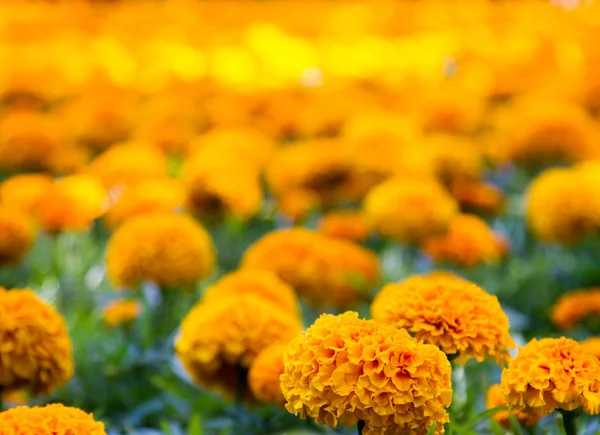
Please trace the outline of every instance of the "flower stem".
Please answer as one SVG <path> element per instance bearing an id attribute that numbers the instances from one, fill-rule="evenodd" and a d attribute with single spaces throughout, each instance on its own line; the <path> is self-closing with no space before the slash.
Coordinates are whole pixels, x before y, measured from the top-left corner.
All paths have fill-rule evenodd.
<path id="1" fill-rule="evenodd" d="M 357 424 L 357 433 L 358 435 L 362 435 L 363 431 L 364 428 L 366 424 L 364 420 L 359 420 Z"/>
<path id="2" fill-rule="evenodd" d="M 577 435 L 576 414 L 572 411 L 559 410 L 562 415 L 563 419 L 563 424 L 566 434 L 567 435 Z"/>

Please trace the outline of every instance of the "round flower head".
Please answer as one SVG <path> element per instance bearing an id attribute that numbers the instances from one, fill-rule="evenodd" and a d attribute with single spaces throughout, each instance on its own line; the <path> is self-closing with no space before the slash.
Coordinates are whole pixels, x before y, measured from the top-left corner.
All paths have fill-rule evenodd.
<path id="1" fill-rule="evenodd" d="M 56 388 L 66 383 L 73 375 L 72 347 L 64 319 L 54 308 L 38 299 L 32 291 L 17 289 L 8 291 L 0 287 L 0 317 L 2 321 L 0 328 L 0 341 L 4 344 L 0 350 L 0 386 L 5 389 L 27 388 L 32 394 L 49 394 Z"/>
<path id="2" fill-rule="evenodd" d="M 110 327 L 115 327 L 119 325 L 128 323 L 136 319 L 142 313 L 142 306 L 138 301 L 131 299 L 115 300 L 104 308 L 103 315 L 106 325 Z"/>
<path id="3" fill-rule="evenodd" d="M 435 260 L 442 262 L 447 261 L 465 267 L 469 267 L 496 260 L 503 256 L 505 252 L 505 243 L 495 234 L 491 230 L 481 218 L 473 215 L 461 214 L 452 221 L 446 234 L 434 236 L 425 240 L 422 246 L 424 251 Z"/>
<path id="4" fill-rule="evenodd" d="M 165 157 L 159 150 L 152 146 L 144 143 L 135 143 L 131 142 L 113 146 L 95 158 L 89 165 L 87 169 L 89 173 L 98 177 L 108 188 L 127 184 L 141 180 L 151 178 L 165 178 L 167 175 L 167 165 Z"/>
<path id="5" fill-rule="evenodd" d="M 473 213 L 486 216 L 493 216 L 497 215 L 502 211 L 504 204 L 502 193 L 496 186 L 478 181 L 468 180 L 457 180 L 450 185 L 450 193 L 458 202 L 462 211 L 469 213 Z"/>
<path id="6" fill-rule="evenodd" d="M 494 357 L 500 363 L 506 362 L 510 357 L 508 351 L 514 344 L 509 334 L 509 322 L 496 297 L 489 294 L 476 285 L 460 278 L 445 274 L 441 275 L 436 274 L 428 276 L 416 276 L 399 283 L 387 284 L 372 302 L 371 311 L 373 319 L 381 323 L 392 325 L 398 328 L 403 328 L 410 332 L 418 339 L 439 346 L 447 355 L 457 357 L 458 363 L 463 363 L 472 358 L 482 361 L 489 356 Z"/>
<path id="7" fill-rule="evenodd" d="M 61 404 L 52 404 L 41 407 L 29 407 L 21 406 L 0 413 L 0 432 L 4 435 L 26 435 L 30 434 L 41 435 L 106 435 L 105 429 L 103 424 L 94 420 L 93 415 L 87 413 L 77 408 L 67 407 Z"/>
<path id="8" fill-rule="evenodd" d="M 296 223 L 304 221 L 311 213 L 321 209 L 321 201 L 318 195 L 313 191 L 300 189 L 285 193 L 282 197 L 278 199 L 277 208 L 285 217 Z"/>
<path id="9" fill-rule="evenodd" d="M 600 288 L 593 288 L 572 292 L 565 294 L 559 298 L 552 308 L 552 314 L 551 312 L 552 321 L 557 328 L 563 330 L 575 328 L 580 322 L 589 317 L 600 318 Z"/>
<path id="10" fill-rule="evenodd" d="M 152 281 L 161 287 L 169 287 L 190 284 L 207 275 L 213 270 L 215 262 L 215 253 L 211 238 L 204 228 L 190 217 L 185 215 L 165 214 L 159 213 L 142 215 L 129 219 L 115 231 L 109 240 L 107 247 L 106 258 L 108 274 L 114 285 L 135 287 L 145 281 Z"/>
<path id="11" fill-rule="evenodd" d="M 505 402 L 513 412 L 521 411 L 528 415 L 540 417 L 546 416 L 556 409 L 571 411 L 581 407 L 589 414 L 600 414 L 600 361 L 594 356 L 584 351 L 576 341 L 563 337 L 533 340 L 519 350 L 518 354 L 503 371 L 501 384 Z"/>
<path id="12" fill-rule="evenodd" d="M 432 424 L 436 423 L 436 434 L 444 433 L 443 424 L 449 420 L 446 408 L 450 405 L 452 393 L 450 376 L 451 368 L 446 356 L 435 346 L 419 343 L 404 330 L 362 319 L 355 312 L 347 312 L 337 316 L 324 314 L 310 327 L 291 342 L 284 357 L 285 370 L 281 378 L 281 389 L 286 400 L 286 410 L 304 419 L 308 417 L 320 424 L 336 427 L 340 424 L 353 425 L 363 420 L 366 424 L 362 434 L 426 433 Z"/>
<path id="13" fill-rule="evenodd" d="M 248 379 L 249 387 L 253 395 L 259 402 L 276 404 L 282 406 L 286 403 L 281 390 L 280 378 L 284 371 L 284 355 L 287 349 L 287 343 L 281 343 L 272 345 L 263 350 L 257 357 L 251 366 L 248 375 Z"/>
<path id="14" fill-rule="evenodd" d="M 108 194 L 101 182 L 95 177 L 83 174 L 76 174 L 55 180 L 50 188 L 41 199 L 36 209 L 36 214 L 42 228 L 48 232 L 71 231 L 85 230 L 92 224 L 94 220 L 104 214 L 108 206 Z"/>
<path id="15" fill-rule="evenodd" d="M 339 307 L 350 306 L 360 301 L 379 278 L 378 260 L 374 253 L 360 246 L 347 241 L 333 238 L 301 228 L 274 231 L 265 235 L 247 250 L 242 260 L 242 267 L 274 271 L 279 277 L 293 286 L 298 293 L 314 306 L 330 306 Z"/>
<path id="16" fill-rule="evenodd" d="M 0 203 L 10 207 L 22 210 L 30 214 L 34 213 L 42 199 L 50 189 L 52 185 L 52 179 L 49 175 L 43 174 L 19 174 L 6 179 L 0 186 Z"/>
<path id="17" fill-rule="evenodd" d="M 370 226 L 365 216 L 362 212 L 352 211 L 342 211 L 338 212 L 332 212 L 324 215 L 319 222 L 319 230 L 325 235 L 353 241 L 362 241 L 368 239 L 370 232 Z"/>
<path id="18" fill-rule="evenodd" d="M 528 188 L 527 194 L 526 213 L 529 226 L 535 235 L 542 240 L 563 243 L 572 243 L 597 232 L 600 227 L 600 180 L 590 176 L 580 169 L 549 169 L 533 180 Z"/>
<path id="19" fill-rule="evenodd" d="M 424 130 L 430 132 L 445 133 L 455 135 L 472 133 L 475 129 L 480 121 L 484 106 L 481 98 L 468 92 L 464 89 L 450 88 L 443 92 L 436 88 L 436 91 L 427 96 L 421 104 L 417 116 Z"/>
<path id="20" fill-rule="evenodd" d="M 452 219 L 458 211 L 458 206 L 456 202 L 443 187 L 436 180 L 428 178 L 393 178 L 373 188 L 365 198 L 364 208 L 368 218 L 378 232 L 383 236 L 402 242 L 417 243 L 432 235 L 442 233 L 447 229 Z"/>
<path id="21" fill-rule="evenodd" d="M 299 302 L 296 294 L 293 288 L 289 284 L 282 280 L 273 272 L 268 270 L 252 269 L 240 269 L 240 270 L 227 274 L 214 284 L 207 288 L 203 296 L 204 301 L 208 302 L 217 300 L 227 296 L 235 297 L 247 294 L 254 295 L 265 299 L 271 302 L 280 309 L 297 316 L 299 309 Z"/>
<path id="22" fill-rule="evenodd" d="M 33 224 L 29 216 L 22 211 L 4 206 L 0 206 L 0 266 L 18 264 L 32 246 L 35 239 L 35 233 Z"/>
<path id="23" fill-rule="evenodd" d="M 506 406 L 502 392 L 502 388 L 500 384 L 494 384 L 488 389 L 487 396 L 487 410 L 502 406 Z M 507 410 L 496 412 L 492 417 L 503 427 L 509 430 L 510 426 L 510 412 Z M 536 424 L 539 418 L 529 416 L 522 412 L 517 412 L 516 417 L 520 424 L 527 426 L 532 426 Z"/>
<path id="24" fill-rule="evenodd" d="M 469 139 L 454 136 L 440 135 L 435 135 L 427 139 L 426 145 L 422 145 L 426 148 L 425 154 L 431 159 L 436 176 L 442 181 L 449 184 L 458 179 L 478 179 L 484 166 L 483 154 L 480 146 Z"/>
<path id="25" fill-rule="evenodd" d="M 582 350 L 595 356 L 596 356 L 596 358 L 600 359 L 600 337 L 590 337 L 580 343 Z"/>
<path id="26" fill-rule="evenodd" d="M 114 228 L 118 226 L 131 217 L 143 214 L 161 212 L 172 212 L 183 206 L 185 199 L 185 192 L 181 184 L 175 180 L 167 178 L 163 179 L 147 179 L 136 182 L 126 186 L 120 194 L 115 202 L 105 216 L 106 222 L 109 227 Z"/>
<path id="27" fill-rule="evenodd" d="M 228 397 L 232 397 L 241 383 L 246 382 L 246 372 L 261 352 L 270 345 L 280 342 L 288 342 L 301 331 L 301 324 L 297 315 L 281 310 L 269 301 L 255 295 L 246 294 L 233 297 L 228 296 L 218 299 L 198 303 L 183 319 L 175 346 L 175 350 L 181 362 L 196 383 L 204 388 L 218 391 Z"/>

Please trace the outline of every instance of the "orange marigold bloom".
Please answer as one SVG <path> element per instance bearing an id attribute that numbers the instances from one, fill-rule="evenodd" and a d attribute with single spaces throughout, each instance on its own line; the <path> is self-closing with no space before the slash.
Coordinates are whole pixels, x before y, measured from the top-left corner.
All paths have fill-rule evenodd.
<path id="1" fill-rule="evenodd" d="M 461 214 L 452 221 L 446 234 L 434 236 L 425 240 L 422 246 L 423 250 L 435 260 L 441 262 L 448 261 L 464 267 L 471 267 L 479 264 L 496 260 L 506 254 L 506 244 L 487 225 L 481 218 L 473 215 Z"/>
<path id="2" fill-rule="evenodd" d="M 158 286 L 167 287 L 190 284 L 207 275 L 213 270 L 215 263 L 215 250 L 210 236 L 202 226 L 189 216 L 171 214 L 157 213 L 142 215 L 129 219 L 114 232 L 107 245 L 106 259 L 108 275 L 115 285 L 134 287 L 147 280 L 155 282 Z"/>
<path id="3" fill-rule="evenodd" d="M 348 241 L 333 238 L 301 228 L 274 231 L 265 235 L 249 248 L 243 257 L 242 266 L 248 268 L 272 270 L 282 279 L 292 285 L 299 295 L 315 306 L 326 306 L 343 307 L 353 305 L 360 301 L 377 281 L 380 274 L 378 260 L 374 253 L 360 246 Z"/>
<path id="4" fill-rule="evenodd" d="M 2 392 L 2 401 L 4 405 L 5 403 L 9 409 L 16 406 L 25 405 L 29 402 L 29 398 L 23 390 L 19 389 L 13 389 L 11 390 L 6 390 Z"/>
<path id="5" fill-rule="evenodd" d="M 71 342 L 64 319 L 53 307 L 38 299 L 34 293 L 27 289 L 19 289 L 7 290 L 0 287 L 0 316 L 2 323 L 0 330 L 0 341 L 4 344 L 0 350 L 0 387 L 7 389 L 27 388 L 32 394 L 50 394 L 54 389 L 63 385 L 72 377 L 74 369 Z"/>
<path id="6" fill-rule="evenodd" d="M 165 178 L 167 175 L 167 163 L 163 154 L 156 147 L 143 143 L 129 142 L 123 144 L 112 146 L 93 160 L 88 166 L 87 171 L 91 174 L 96 176 L 109 188 L 127 184 L 141 180 L 151 178 Z"/>
<path id="7" fill-rule="evenodd" d="M 232 397 L 241 383 L 246 381 L 247 370 L 262 351 L 272 344 L 287 342 L 299 333 L 302 327 L 298 316 L 282 310 L 269 301 L 251 293 L 232 297 L 225 297 L 196 304 L 182 321 L 180 332 L 175 344 L 175 351 L 186 369 L 196 383 L 202 387 L 220 392 L 227 397 Z"/>
<path id="8" fill-rule="evenodd" d="M 420 105 L 417 117 L 425 131 L 452 134 L 468 134 L 474 131 L 481 119 L 483 113 L 484 105 L 481 98 L 468 92 L 464 89 L 454 88 L 450 88 L 445 91 L 440 92 L 440 88 L 436 88 Z"/>
<path id="9" fill-rule="evenodd" d="M 356 211 L 339 211 L 325 214 L 321 219 L 319 223 L 319 230 L 324 234 L 331 237 L 336 237 L 353 241 L 364 241 L 369 237 L 370 231 L 370 225 L 363 212 Z"/>
<path id="10" fill-rule="evenodd" d="M 581 348 L 586 352 L 590 353 L 600 359 L 600 337 L 591 337 L 581 342 L 580 341 Z"/>
<path id="11" fill-rule="evenodd" d="M 595 317 L 600 318 L 600 288 L 592 288 L 581 290 L 568 293 L 561 296 L 552 308 L 551 318 L 555 326 L 562 330 L 575 328 L 581 321 L 588 317 Z"/>
<path id="12" fill-rule="evenodd" d="M 452 183 L 450 187 L 450 192 L 454 198 L 458 201 L 461 209 L 465 212 L 479 214 L 486 216 L 494 216 L 499 214 L 502 210 L 504 206 L 504 199 L 501 191 L 494 185 L 473 180 L 461 179 Z"/>
<path id="13" fill-rule="evenodd" d="M 263 350 L 257 357 L 251 365 L 248 376 L 248 381 L 250 389 L 253 395 L 259 402 L 276 404 L 282 407 L 285 403 L 285 399 L 281 390 L 280 378 L 284 371 L 284 355 L 287 349 L 287 343 L 281 343 L 272 345 Z"/>
<path id="14" fill-rule="evenodd" d="M 557 408 L 569 411 L 582 407 L 587 414 L 600 414 L 600 361 L 594 356 L 584 351 L 576 341 L 562 337 L 533 340 L 519 350 L 518 354 L 503 371 L 501 384 L 505 402 L 513 412 L 521 411 L 528 415 L 539 417 L 547 416 Z"/>
<path id="15" fill-rule="evenodd" d="M 51 187 L 41 199 L 36 208 L 36 215 L 42 228 L 49 232 L 70 231 L 77 231 L 86 229 L 92 224 L 94 220 L 104 214 L 108 206 L 108 193 L 100 181 L 93 176 L 82 174 L 76 174 L 56 179 Z"/>
<path id="16" fill-rule="evenodd" d="M 472 357 L 482 362 L 488 356 L 494 357 L 498 363 L 505 363 L 510 357 L 508 351 L 514 344 L 509 334 L 509 322 L 496 297 L 488 294 L 480 287 L 463 279 L 449 275 L 434 274 L 429 276 L 415 276 L 399 283 L 388 284 L 378 293 L 371 306 L 372 318 L 379 322 L 408 330 L 418 339 L 438 346 L 448 355 L 456 356 L 459 363 L 464 363 Z"/>
<path id="17" fill-rule="evenodd" d="M 301 222 L 307 218 L 311 213 L 321 209 L 321 200 L 316 192 L 309 190 L 300 189 L 285 193 L 278 201 L 277 207 L 279 211 L 293 222 Z"/>
<path id="18" fill-rule="evenodd" d="M 236 297 L 247 294 L 255 295 L 270 301 L 279 308 L 296 315 L 299 311 L 299 302 L 293 287 L 281 279 L 273 272 L 268 270 L 250 269 L 241 269 L 225 275 L 218 281 L 206 289 L 203 297 L 204 301 L 210 302 L 228 296 Z"/>
<path id="19" fill-rule="evenodd" d="M 43 174 L 19 174 L 6 179 L 0 186 L 0 203 L 33 214 L 42 199 L 50 189 L 52 185 L 52 179 L 49 175 Z"/>
<path id="20" fill-rule="evenodd" d="M 164 179 L 147 179 L 138 181 L 125 186 L 112 206 L 106 214 L 105 219 L 106 223 L 109 227 L 114 228 L 118 226 L 128 219 L 142 214 L 162 212 L 172 212 L 179 208 L 183 207 L 185 200 L 185 191 L 182 185 L 176 180 L 166 178 Z"/>
<path id="21" fill-rule="evenodd" d="M 36 236 L 33 224 L 29 216 L 20 210 L 0 205 L 0 266 L 18 264 L 31 248 L 34 242 Z"/>
<path id="22" fill-rule="evenodd" d="M 67 407 L 61 404 L 51 404 L 41 407 L 29 407 L 21 406 L 0 413 L 0 432 L 4 435 L 23 435 L 27 434 L 46 435 L 56 435 L 60 434 L 79 435 L 106 435 L 104 425 L 100 422 L 95 421 L 92 414 L 89 414 L 77 408 Z"/>
<path id="23" fill-rule="evenodd" d="M 502 388 L 500 384 L 494 384 L 488 389 L 487 396 L 487 409 L 492 409 L 501 406 L 506 406 L 502 392 Z M 510 429 L 510 413 L 507 409 L 496 413 L 492 416 L 500 425 L 507 429 Z M 517 420 L 523 425 L 528 426 L 532 426 L 536 424 L 539 418 L 531 417 L 522 412 L 518 412 L 516 415 Z"/>
<path id="24" fill-rule="evenodd" d="M 122 324 L 128 323 L 139 317 L 142 311 L 142 306 L 139 301 L 131 299 L 115 300 L 103 309 L 103 318 L 108 327 L 115 327 Z"/>
<path id="25" fill-rule="evenodd" d="M 394 178 L 380 184 L 371 190 L 365 199 L 364 207 L 367 217 L 380 234 L 401 242 L 417 243 L 429 236 L 444 232 L 458 211 L 458 206 L 456 202 L 443 187 L 436 180 L 428 178 Z"/>
<path id="26" fill-rule="evenodd" d="M 482 148 L 471 140 L 467 138 L 445 135 L 435 135 L 428 138 L 423 146 L 427 151 L 423 151 L 431 160 L 436 176 L 442 181 L 450 184 L 454 181 L 460 179 L 479 179 L 484 165 L 483 152 Z"/>
<path id="27" fill-rule="evenodd" d="M 286 409 L 303 419 L 310 417 L 318 423 L 336 427 L 340 424 L 353 425 L 363 420 L 366 424 L 362 434 L 426 433 L 432 424 L 436 423 L 436 434 L 444 433 L 443 424 L 449 420 L 446 408 L 450 405 L 452 393 L 450 376 L 451 368 L 446 356 L 435 346 L 419 343 L 404 330 L 362 319 L 355 312 L 347 312 L 337 316 L 324 314 L 310 327 L 291 342 L 284 357 L 285 370 L 281 378 L 281 389 L 286 400 Z"/>

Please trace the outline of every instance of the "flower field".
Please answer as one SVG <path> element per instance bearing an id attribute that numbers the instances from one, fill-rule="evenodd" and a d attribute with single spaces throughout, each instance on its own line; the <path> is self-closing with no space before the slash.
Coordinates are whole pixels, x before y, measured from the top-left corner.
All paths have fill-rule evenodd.
<path id="1" fill-rule="evenodd" d="M 210 1 L 191 0 L 17 1 L 0 2 L 0 435 L 294 435 L 339 434 L 390 435 L 600 435 L 600 10 L 594 2 L 455 0 L 391 1 L 326 0 Z"/>

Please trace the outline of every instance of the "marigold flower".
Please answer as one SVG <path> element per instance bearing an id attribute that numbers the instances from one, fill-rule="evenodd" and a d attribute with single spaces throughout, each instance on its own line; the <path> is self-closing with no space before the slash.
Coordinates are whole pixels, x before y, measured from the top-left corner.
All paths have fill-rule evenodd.
<path id="1" fill-rule="evenodd" d="M 29 216 L 20 210 L 0 205 L 0 266 L 18 264 L 21 260 L 31 248 L 35 239 L 35 232 L 33 224 Z"/>
<path id="2" fill-rule="evenodd" d="M 56 179 L 50 188 L 41 199 L 36 208 L 36 215 L 42 228 L 48 232 L 71 231 L 83 230 L 89 227 L 95 219 L 103 215 L 108 207 L 108 193 L 100 181 L 95 177 L 84 174 L 76 174 Z"/>
<path id="3" fill-rule="evenodd" d="M 106 258 L 108 275 L 115 285 L 134 287 L 146 280 L 155 282 L 158 286 L 167 287 L 190 284 L 207 275 L 213 270 L 215 262 L 215 253 L 211 238 L 204 228 L 189 216 L 158 213 L 141 215 L 130 219 L 121 225 L 112 235 L 107 246 Z"/>
<path id="4" fill-rule="evenodd" d="M 505 363 L 510 357 L 508 350 L 515 346 L 509 334 L 509 322 L 496 297 L 488 294 L 478 286 L 463 279 L 446 274 L 436 275 L 427 276 L 414 276 L 402 282 L 389 284 L 384 287 L 375 298 L 371 306 L 372 317 L 375 321 L 408 330 L 418 339 L 438 346 L 448 355 L 456 356 L 459 363 L 464 363 L 472 357 L 482 362 L 487 356 L 494 357 L 498 363 Z"/>
<path id="5" fill-rule="evenodd" d="M 143 143 L 128 142 L 123 144 L 112 146 L 93 160 L 88 166 L 87 171 L 101 180 L 105 186 L 109 188 L 132 183 L 141 180 L 151 178 L 165 178 L 167 175 L 167 164 L 164 155 L 157 149 L 150 145 Z"/>
<path id="6" fill-rule="evenodd" d="M 137 318 L 142 313 L 142 306 L 138 301 L 131 299 L 123 299 L 114 301 L 104 308 L 103 315 L 104 320 L 107 326 L 114 327 L 131 322 Z"/>
<path id="7" fill-rule="evenodd" d="M 0 316 L 2 323 L 0 330 L 0 338 L 3 344 L 0 350 L 0 387 L 7 389 L 27 388 L 32 394 L 49 394 L 56 388 L 66 383 L 73 375 L 73 362 L 71 341 L 63 318 L 53 307 L 38 299 L 34 293 L 27 289 L 13 289 L 9 291 L 0 287 Z"/>
<path id="8" fill-rule="evenodd" d="M 218 281 L 206 289 L 203 296 L 203 300 L 207 302 L 217 300 L 226 296 L 230 296 L 235 297 L 247 294 L 255 295 L 270 301 L 280 309 L 291 313 L 295 315 L 299 313 L 299 302 L 293 287 L 281 279 L 273 272 L 268 270 L 250 269 L 241 269 L 225 275 Z"/>
<path id="9" fill-rule="evenodd" d="M 308 417 L 320 424 L 336 427 L 340 424 L 353 425 L 363 420 L 366 424 L 362 434 L 426 433 L 432 424 L 436 423 L 436 434 L 444 433 L 443 424 L 449 420 L 446 408 L 450 405 L 452 392 L 450 379 L 451 367 L 445 355 L 435 346 L 419 343 L 404 330 L 362 319 L 355 312 L 347 312 L 337 316 L 324 314 L 310 327 L 291 342 L 284 357 L 285 370 L 281 378 L 281 389 L 286 400 L 286 410 L 304 419 Z"/>
<path id="10" fill-rule="evenodd" d="M 61 434 L 84 435 L 106 435 L 104 425 L 100 422 L 95 421 L 92 414 L 89 414 L 77 408 L 67 407 L 61 404 L 52 404 L 41 407 L 29 407 L 21 406 L 0 413 L 0 432 L 4 435 L 19 435 L 23 434 L 50 435 Z"/>
<path id="11" fill-rule="evenodd" d="M 443 182 L 450 184 L 456 180 L 463 179 L 479 179 L 484 166 L 483 153 L 481 147 L 469 139 L 460 137 L 445 135 L 435 135 L 428 138 L 425 143 L 426 151 L 421 151 L 431 159 L 435 174 Z"/>
<path id="12" fill-rule="evenodd" d="M 460 214 L 451 223 L 446 234 L 434 236 L 425 240 L 422 246 L 424 251 L 435 260 L 441 262 L 448 261 L 464 267 L 471 267 L 483 263 L 497 260 L 505 254 L 506 248 L 505 244 L 499 236 L 493 233 L 482 219 L 474 215 Z"/>
<path id="13" fill-rule="evenodd" d="M 562 330 L 575 328 L 581 321 L 588 317 L 600 317 L 600 288 L 591 288 L 572 292 L 562 295 L 554 305 L 551 312 L 552 321 L 556 327 Z"/>
<path id="14" fill-rule="evenodd" d="M 596 358 L 600 359 L 600 337 L 591 337 L 581 342 L 580 343 L 581 347 L 584 351 L 596 356 Z"/>
<path id="15" fill-rule="evenodd" d="M 401 242 L 417 243 L 429 236 L 445 232 L 458 210 L 458 206 L 456 202 L 443 187 L 435 179 L 423 178 L 414 179 L 408 178 L 393 178 L 373 188 L 365 198 L 364 209 L 369 220 L 380 234 Z"/>
<path id="16" fill-rule="evenodd" d="M 378 260 L 374 253 L 360 246 L 348 241 L 333 238 L 301 228 L 272 231 L 261 238 L 247 250 L 242 260 L 242 267 L 270 270 L 276 273 L 279 277 L 293 286 L 299 295 L 315 306 L 328 306 L 341 307 L 350 306 L 360 301 L 377 281 L 380 275 Z"/>
<path id="17" fill-rule="evenodd" d="M 317 193 L 310 190 L 300 189 L 285 193 L 278 201 L 277 208 L 282 214 L 293 222 L 301 222 L 307 218 L 311 213 L 320 209 L 321 205 L 321 201 Z"/>
<path id="18" fill-rule="evenodd" d="M 299 318 L 288 311 L 282 311 L 271 302 L 259 296 L 248 294 L 231 297 L 225 297 L 196 304 L 182 321 L 180 332 L 175 344 L 175 350 L 184 366 L 195 382 L 202 387 L 218 391 L 228 397 L 232 397 L 241 383 L 246 382 L 246 374 L 248 369 L 264 349 L 273 344 L 287 342 L 299 333 L 302 327 Z"/>
<path id="19" fill-rule="evenodd" d="M 363 212 L 356 211 L 341 211 L 337 212 L 331 212 L 324 215 L 319 222 L 319 231 L 328 236 L 360 242 L 365 240 L 369 237 L 370 231 L 370 226 Z"/>
<path id="20" fill-rule="evenodd" d="M 42 199 L 50 189 L 52 185 L 52 179 L 49 175 L 43 174 L 19 174 L 6 179 L 0 186 L 0 203 L 10 207 L 20 209 L 32 215 Z"/>
<path id="21" fill-rule="evenodd" d="M 512 411 L 521 411 L 528 415 L 539 417 L 546 416 L 558 408 L 569 411 L 582 407 L 587 414 L 600 414 L 600 361 L 594 356 L 584 351 L 576 341 L 562 337 L 533 340 L 519 350 L 518 354 L 503 371 L 501 384 L 505 401 Z"/>
<path id="22" fill-rule="evenodd" d="M 427 96 L 420 106 L 417 116 L 424 130 L 428 132 L 432 132 L 452 134 L 468 134 L 474 131 L 481 119 L 483 112 L 484 105 L 482 99 L 463 89 L 450 88 L 450 90 L 443 92 L 436 88 L 436 91 Z"/>
<path id="23" fill-rule="evenodd" d="M 287 349 L 287 343 L 272 345 L 264 349 L 256 358 L 250 368 L 248 375 L 248 381 L 250 389 L 253 395 L 259 402 L 276 404 L 282 407 L 285 403 L 285 399 L 281 390 L 280 378 L 284 371 L 284 355 Z"/>
<path id="24" fill-rule="evenodd" d="M 112 228 L 117 227 L 129 218 L 143 214 L 162 212 L 172 212 L 179 208 L 183 207 L 185 200 L 185 191 L 182 185 L 176 180 L 167 178 L 163 179 L 147 179 L 134 182 L 124 187 L 112 206 L 106 214 L 105 219 L 107 225 Z"/>
<path id="25" fill-rule="evenodd" d="M 2 402 L 10 408 L 22 405 L 26 405 L 28 403 L 29 399 L 27 395 L 23 390 L 19 389 L 14 389 L 10 390 L 4 390 L 2 393 Z"/>
<path id="26" fill-rule="evenodd" d="M 499 214 L 502 210 L 504 206 L 504 199 L 501 191 L 494 185 L 475 180 L 460 179 L 453 182 L 450 187 L 450 193 L 458 202 L 462 211 L 469 213 L 480 214 L 486 216 L 494 216 Z"/>
<path id="27" fill-rule="evenodd" d="M 506 406 L 502 392 L 502 388 L 500 384 L 494 384 L 488 389 L 487 396 L 487 409 L 492 409 L 501 406 Z M 492 417 L 503 427 L 509 430 L 510 426 L 510 412 L 507 410 L 496 412 Z M 538 418 L 528 416 L 528 415 L 522 412 L 517 412 L 516 417 L 520 424 L 527 426 L 532 426 L 536 424 L 538 420 Z"/>

